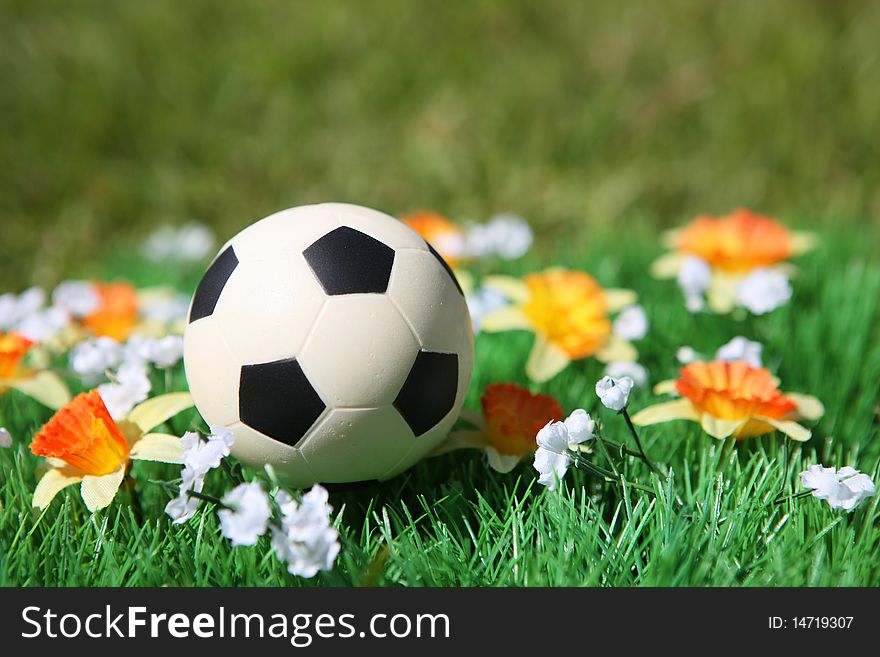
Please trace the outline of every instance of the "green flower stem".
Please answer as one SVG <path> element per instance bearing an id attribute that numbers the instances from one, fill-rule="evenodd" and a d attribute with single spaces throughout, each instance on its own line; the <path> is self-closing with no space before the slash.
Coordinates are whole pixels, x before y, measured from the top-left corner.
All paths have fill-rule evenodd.
<path id="1" fill-rule="evenodd" d="M 573 452 L 574 459 L 576 467 L 581 467 L 594 473 L 609 481 L 617 483 L 652 494 L 656 494 L 655 490 L 647 486 L 633 482 L 628 481 L 621 476 L 615 475 L 615 473 L 595 464 L 587 459 L 579 453 Z"/>
<path id="2" fill-rule="evenodd" d="M 660 476 L 662 474 L 658 468 L 654 465 L 647 455 L 644 449 L 634 425 L 633 424 L 626 407 L 624 407 L 620 412 L 623 416 L 629 429 L 633 436 L 643 459 L 648 466 L 656 473 Z"/>

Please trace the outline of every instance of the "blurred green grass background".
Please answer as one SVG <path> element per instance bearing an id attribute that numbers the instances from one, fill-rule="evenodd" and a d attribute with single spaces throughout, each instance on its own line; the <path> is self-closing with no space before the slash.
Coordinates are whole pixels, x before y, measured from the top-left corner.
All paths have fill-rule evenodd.
<path id="1" fill-rule="evenodd" d="M 603 227 L 675 225 L 700 212 L 720 213 L 745 204 L 792 223 L 864 228 L 880 214 L 880 48 L 880 2 L 708 2 L 676 0 L 660 3 L 491 1 L 434 3 L 393 0 L 362 2 L 139 2 L 123 3 L 7 0 L 0 5 L 0 167 L 0 289 L 50 284 L 85 271 L 108 250 L 130 247 L 159 225 L 197 219 L 214 227 L 222 239 L 276 209 L 309 202 L 344 199 L 398 214 L 426 206 L 460 219 L 481 219 L 498 210 L 519 212 L 539 229 L 545 254 L 559 241 L 578 244 Z"/>

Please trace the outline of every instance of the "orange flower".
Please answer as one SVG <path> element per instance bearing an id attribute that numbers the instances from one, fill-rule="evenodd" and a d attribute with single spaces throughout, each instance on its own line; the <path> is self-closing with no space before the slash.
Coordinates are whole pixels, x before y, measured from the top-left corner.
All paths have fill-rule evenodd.
<path id="1" fill-rule="evenodd" d="M 502 276 L 491 276 L 483 279 L 483 286 L 497 291 L 512 300 L 513 304 L 491 313 L 483 318 L 482 329 L 489 332 L 516 329 L 530 330 L 537 336 L 526 367 L 526 372 L 530 379 L 537 382 L 543 382 L 553 377 L 573 360 L 594 356 L 603 362 L 620 361 L 634 361 L 637 356 L 635 348 L 626 340 L 614 334 L 610 314 L 636 302 L 636 295 L 629 290 L 615 289 L 604 289 L 588 274 L 578 271 L 556 268 L 525 276 L 522 281 Z"/>
<path id="2" fill-rule="evenodd" d="M 468 448 L 484 450 L 491 468 L 499 472 L 505 473 L 511 471 L 523 458 L 531 455 L 537 447 L 536 435 L 548 422 L 562 419 L 565 414 L 556 399 L 544 394 L 534 394 L 523 387 L 510 383 L 488 385 L 481 398 L 482 414 L 463 413 L 462 417 L 478 428 L 453 431 L 448 437 L 431 455 L 436 455 L 457 449 Z"/>
<path id="3" fill-rule="evenodd" d="M 53 372 L 48 370 L 36 370 L 22 366 L 23 359 L 36 343 L 16 333 L 0 333 L 0 396 L 12 388 L 55 410 L 71 400 L 66 384 Z"/>
<path id="4" fill-rule="evenodd" d="M 501 383 L 488 386 L 481 398 L 481 403 L 489 442 L 500 454 L 520 456 L 535 450 L 536 446 L 535 438 L 539 430 L 549 422 L 561 420 L 565 414 L 556 399 L 544 394 L 534 394 L 526 389 L 511 383 Z"/>
<path id="5" fill-rule="evenodd" d="M 12 332 L 4 334 L 0 331 L 0 379 L 13 378 L 20 374 L 20 367 L 23 359 L 27 353 L 35 343 L 21 335 Z"/>
<path id="6" fill-rule="evenodd" d="M 456 266 L 463 254 L 464 246 L 464 234 L 457 224 L 445 217 L 437 213 L 429 211 L 416 211 L 405 216 L 402 220 L 406 225 L 420 234 L 441 256 L 451 266 Z"/>
<path id="7" fill-rule="evenodd" d="M 723 217 L 699 216 L 677 234 L 674 239 L 677 250 L 700 258 L 720 270 L 733 273 L 748 272 L 756 268 L 775 265 L 791 257 L 796 249 L 793 235 L 783 226 L 771 218 L 745 209 L 738 209 Z"/>
<path id="8" fill-rule="evenodd" d="M 127 460 L 129 452 L 128 442 L 117 424 L 110 416 L 100 395 L 96 390 L 76 396 L 70 404 L 59 410 L 34 438 L 30 446 L 33 453 L 40 456 L 60 459 L 90 475 L 99 476 L 108 474 L 116 470 Z"/>
<path id="9" fill-rule="evenodd" d="M 114 283 L 110 284 L 96 283 L 96 287 L 102 302 L 99 310 L 84 319 L 82 324 L 98 336 L 107 336 L 122 342 L 128 338 L 138 321 L 138 303 L 136 289 L 128 283 Z"/>
<path id="10" fill-rule="evenodd" d="M 661 383 L 655 388 L 655 392 L 676 392 L 681 395 L 681 399 L 647 408 L 634 415 L 632 420 L 635 424 L 644 426 L 676 419 L 685 419 L 699 422 L 707 433 L 719 439 L 730 437 L 741 440 L 778 430 L 796 440 L 802 441 L 810 439 L 811 432 L 795 421 L 801 419 L 815 420 L 822 416 L 824 410 L 820 402 L 813 397 L 780 391 L 777 382 L 766 369 L 750 365 L 742 361 L 714 361 L 710 363 L 697 361 L 682 368 L 678 380 Z"/>
<path id="11" fill-rule="evenodd" d="M 176 436 L 148 432 L 174 415 L 192 406 L 192 400 L 189 393 L 172 393 L 149 400 L 135 408 L 124 421 L 117 422 L 113 420 L 97 390 L 79 395 L 57 412 L 32 440 L 30 448 L 35 455 L 47 457 L 50 467 L 39 481 L 34 493 L 34 505 L 41 509 L 45 508 L 63 488 L 81 482 L 81 494 L 88 508 L 93 511 L 106 507 L 112 502 L 122 482 L 131 459 L 181 463 L 183 451 L 180 439 Z"/>

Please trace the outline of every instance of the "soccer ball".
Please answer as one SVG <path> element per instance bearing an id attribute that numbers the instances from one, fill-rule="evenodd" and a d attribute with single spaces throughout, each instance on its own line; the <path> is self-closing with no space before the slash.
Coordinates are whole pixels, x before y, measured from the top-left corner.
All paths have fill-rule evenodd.
<path id="1" fill-rule="evenodd" d="M 252 467 L 270 466 L 292 486 L 391 478 L 421 459 L 445 437 L 458 415 L 472 374 L 473 334 L 464 295 L 450 268 L 429 244 L 401 222 L 381 212 L 354 205 L 327 203 L 288 209 L 268 216 L 245 229 L 224 245 L 204 275 L 192 299 L 185 336 L 184 359 L 188 384 L 197 408 L 208 423 L 228 426 L 234 433 L 233 455 Z"/>

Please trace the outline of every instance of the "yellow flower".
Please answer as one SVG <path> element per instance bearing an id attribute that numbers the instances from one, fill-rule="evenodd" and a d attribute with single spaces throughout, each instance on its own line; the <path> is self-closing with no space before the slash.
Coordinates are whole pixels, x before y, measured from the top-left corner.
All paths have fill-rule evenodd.
<path id="1" fill-rule="evenodd" d="M 592 356 L 603 362 L 637 360 L 637 351 L 627 340 L 615 335 L 612 329 L 611 314 L 633 304 L 637 300 L 634 292 L 621 289 L 604 289 L 588 274 L 578 271 L 556 268 L 525 276 L 522 280 L 498 276 L 487 277 L 483 282 L 484 287 L 499 291 L 512 301 L 511 305 L 489 314 L 483 320 L 482 329 L 489 332 L 517 329 L 529 330 L 535 333 L 535 342 L 526 365 L 526 373 L 532 381 L 542 382 L 552 378 L 572 361 Z"/>
<path id="2" fill-rule="evenodd" d="M 718 439 L 732 438 L 740 440 L 765 434 L 777 430 L 797 441 L 807 441 L 812 433 L 796 421 L 801 419 L 816 420 L 825 413 L 820 401 L 813 396 L 780 392 L 778 382 L 766 369 L 750 365 L 742 361 L 714 361 L 709 363 L 697 361 L 682 368 L 679 379 L 660 383 L 655 388 L 655 392 L 678 393 L 682 398 L 643 409 L 632 417 L 633 423 L 642 427 L 678 419 L 688 420 L 700 423 L 705 432 Z"/>
<path id="3" fill-rule="evenodd" d="M 718 313 L 728 313 L 738 305 L 737 286 L 755 270 L 773 270 L 789 276 L 793 269 L 786 261 L 811 249 L 816 244 L 813 234 L 790 231 L 772 218 L 741 208 L 723 217 L 699 216 L 684 228 L 667 233 L 663 242 L 672 251 L 663 255 L 652 266 L 652 274 L 659 279 L 680 277 L 687 262 L 695 262 L 708 269 L 708 280 L 701 286 L 706 288 L 689 292 L 705 292 L 709 308 Z M 684 289 L 688 283 L 679 278 Z"/>
<path id="4" fill-rule="evenodd" d="M 103 336 L 110 337 L 118 341 L 124 341 L 132 334 L 139 320 L 139 309 L 137 291 L 130 283 L 94 283 L 101 300 L 101 304 L 97 311 L 86 317 L 82 321 L 83 326 L 97 336 Z"/>
<path id="5" fill-rule="evenodd" d="M 30 446 L 35 455 L 47 457 L 49 466 L 34 491 L 33 505 L 41 509 L 45 509 L 63 488 L 81 482 L 81 494 L 89 510 L 93 512 L 106 507 L 112 502 L 125 476 L 131 460 L 159 461 L 169 463 L 182 463 L 183 448 L 179 437 L 166 434 L 148 432 L 183 410 L 193 406 L 189 392 L 171 393 L 146 401 L 132 410 L 126 419 L 118 423 L 112 419 L 98 392 L 94 390 L 79 395 L 58 411 L 33 439 Z"/>
<path id="6" fill-rule="evenodd" d="M 463 417 L 472 423 L 478 429 L 454 431 L 432 454 L 437 455 L 457 449 L 466 448 L 482 449 L 486 453 L 490 467 L 499 472 L 505 473 L 510 471 L 526 456 L 530 456 L 537 448 L 536 435 L 548 422 L 561 420 L 564 416 L 563 409 L 553 397 L 543 394 L 534 394 L 522 387 L 511 383 L 497 383 L 488 386 L 481 397 L 482 415 L 462 413 Z"/>
<path id="7" fill-rule="evenodd" d="M 52 409 L 58 409 L 70 400 L 70 395 L 65 385 L 55 373 L 47 370 L 37 370 L 23 366 L 23 360 L 35 343 L 16 333 L 0 333 L 0 395 L 11 389 L 16 389 Z"/>

